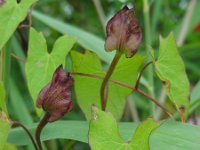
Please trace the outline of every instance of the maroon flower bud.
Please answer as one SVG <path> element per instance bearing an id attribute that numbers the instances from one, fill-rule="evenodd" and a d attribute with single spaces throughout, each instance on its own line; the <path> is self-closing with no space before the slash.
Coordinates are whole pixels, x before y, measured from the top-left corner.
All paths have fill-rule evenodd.
<path id="1" fill-rule="evenodd" d="M 136 52 L 141 42 L 142 36 L 142 32 L 137 20 L 136 15 L 135 17 L 134 9 L 129 9 L 126 5 L 125 7 L 112 17 L 109 21 L 106 27 L 107 33 L 107 38 L 105 44 L 105 50 L 107 51 L 111 51 L 116 49 L 119 51 L 124 51 L 126 55 L 126 57 L 132 57 Z"/>
<path id="2" fill-rule="evenodd" d="M 0 0 L 0 8 L 5 2 L 5 0 Z"/>
<path id="3" fill-rule="evenodd" d="M 48 84 L 40 91 L 36 105 L 38 107 L 42 107 L 44 111 L 45 111 L 50 114 L 50 119 L 49 117 L 48 122 L 52 122 L 57 120 L 64 116 L 66 114 L 64 113 L 70 112 L 73 106 L 73 103 L 71 99 L 71 91 L 73 83 L 73 80 L 71 76 L 66 74 L 67 73 L 63 70 L 62 66 L 60 66 L 55 70 L 51 83 Z"/>

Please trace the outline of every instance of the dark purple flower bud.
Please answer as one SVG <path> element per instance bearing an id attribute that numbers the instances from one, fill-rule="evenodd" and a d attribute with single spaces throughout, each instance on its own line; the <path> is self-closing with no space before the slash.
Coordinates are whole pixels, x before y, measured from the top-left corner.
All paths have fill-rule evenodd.
<path id="1" fill-rule="evenodd" d="M 49 117 L 48 122 L 52 122 L 57 120 L 64 116 L 66 114 L 64 113 L 70 112 L 73 106 L 73 103 L 71 99 L 71 91 L 73 83 L 73 80 L 71 76 L 66 74 L 67 73 L 63 70 L 62 66 L 60 66 L 55 70 L 51 83 L 47 84 L 40 92 L 36 105 L 38 107 L 42 107 L 44 111 L 45 111 L 50 114 L 50 119 Z"/>
<path id="2" fill-rule="evenodd" d="M 0 0 L 0 8 L 5 2 L 5 0 Z"/>
<path id="3" fill-rule="evenodd" d="M 126 5 L 125 7 L 112 17 L 109 21 L 106 27 L 107 33 L 107 38 L 105 44 L 105 49 L 106 51 L 110 51 L 114 50 L 123 51 L 126 55 L 126 57 L 132 57 L 136 52 L 141 42 L 142 36 L 142 32 L 137 19 L 135 15 L 134 9 L 129 9 Z"/>

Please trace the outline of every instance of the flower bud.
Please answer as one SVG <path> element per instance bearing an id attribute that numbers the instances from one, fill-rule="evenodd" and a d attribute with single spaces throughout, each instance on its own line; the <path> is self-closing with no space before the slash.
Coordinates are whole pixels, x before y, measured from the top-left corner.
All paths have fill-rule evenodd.
<path id="1" fill-rule="evenodd" d="M 0 0 L 0 8 L 5 2 L 5 0 Z"/>
<path id="2" fill-rule="evenodd" d="M 114 50 L 123 51 L 126 55 L 126 57 L 132 57 L 136 52 L 141 42 L 142 36 L 142 32 L 137 20 L 136 15 L 135 17 L 134 9 L 129 9 L 126 5 L 125 7 L 112 17 L 109 21 L 106 27 L 107 37 L 105 44 L 105 49 L 106 51 L 110 51 Z"/>
<path id="3" fill-rule="evenodd" d="M 48 122 L 52 122 L 57 120 L 64 116 L 66 114 L 64 113 L 70 112 L 73 106 L 73 103 L 71 99 L 71 91 L 73 83 L 73 80 L 71 76 L 66 74 L 67 73 L 63 70 L 62 66 L 60 66 L 55 70 L 51 83 L 48 84 L 40 91 L 36 105 L 38 107 L 42 107 L 44 111 L 45 111 L 50 114 L 50 119 L 49 117 Z"/>

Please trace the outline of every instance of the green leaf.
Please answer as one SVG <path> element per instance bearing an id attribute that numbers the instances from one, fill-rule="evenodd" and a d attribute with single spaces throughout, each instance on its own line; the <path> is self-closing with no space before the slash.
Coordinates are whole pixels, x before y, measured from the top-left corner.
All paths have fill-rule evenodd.
<path id="1" fill-rule="evenodd" d="M 158 60 L 155 62 L 155 66 L 156 72 L 158 76 L 162 81 L 165 89 L 170 99 L 176 106 L 177 110 L 184 107 L 185 111 L 185 115 L 188 110 L 189 104 L 188 98 L 189 96 L 189 82 L 185 71 L 185 67 L 183 61 L 180 56 L 178 52 L 176 44 L 175 39 L 172 33 L 165 39 L 160 39 L 160 44 Z"/>
<path id="2" fill-rule="evenodd" d="M 2 111 L 0 111 L 0 150 L 3 150 L 6 142 L 7 140 L 7 139 L 11 125 L 10 122 L 7 117 L 6 113 L 5 113 Z"/>
<path id="3" fill-rule="evenodd" d="M 99 107 L 101 106 L 100 103 L 100 89 L 102 81 L 102 79 L 81 76 L 75 75 L 75 90 L 78 103 L 81 108 L 85 114 L 87 119 L 91 119 L 91 113 L 90 109 L 92 104 L 94 104 Z M 144 57 L 136 55 L 135 55 L 133 59 L 128 59 L 124 56 L 122 56 L 117 65 L 115 69 L 111 78 L 115 80 L 120 81 L 129 85 L 134 85 L 136 81 L 138 68 L 139 68 L 144 58 Z M 105 73 L 102 68 L 101 63 L 97 55 L 88 51 L 84 54 L 72 51 L 71 54 L 73 66 L 73 71 L 75 72 L 98 75 L 101 76 L 105 76 Z M 124 107 L 125 103 L 125 97 L 129 95 L 131 92 L 131 90 L 111 82 L 110 82 L 108 86 L 108 93 L 107 110 L 113 113 L 114 116 L 118 119 L 120 118 L 123 112 Z"/>
<path id="4" fill-rule="evenodd" d="M 150 140 L 150 149 L 153 150 L 196 150 L 200 149 L 200 143 L 198 138 L 200 137 L 200 127 L 189 124 L 182 123 L 173 121 L 168 121 L 164 123 L 159 127 L 159 128 L 152 133 Z"/>
<path id="5" fill-rule="evenodd" d="M 38 0 L 21 0 L 18 4 L 16 0 L 6 0 L 6 1 L 0 8 L 0 34 L 1 32 L 0 41 L 0 51 L 2 48 L 6 43 L 10 37 L 14 32 L 17 27 L 21 21 L 23 21 L 27 14 L 29 8 L 33 3 L 37 1 Z"/>
<path id="6" fill-rule="evenodd" d="M 5 99 L 5 90 L 2 82 L 0 80 L 0 111 L 6 112 L 7 114 L 7 111 Z"/>
<path id="7" fill-rule="evenodd" d="M 16 146 L 9 144 L 5 144 L 4 149 L 2 150 L 17 150 Z"/>
<path id="8" fill-rule="evenodd" d="M 191 97 L 190 95 L 191 100 L 189 113 L 191 114 L 194 110 L 200 106 L 200 81 L 198 81 L 198 82 L 193 89 L 191 93 Z"/>
<path id="9" fill-rule="evenodd" d="M 39 20 L 43 23 L 61 33 L 70 35 L 77 38 L 77 42 L 83 47 L 94 52 L 103 60 L 108 63 L 110 63 L 111 62 L 113 57 L 114 57 L 114 53 L 107 53 L 104 49 L 104 40 L 98 37 L 97 36 L 83 30 L 74 26 L 63 22 L 56 19 L 43 14 L 37 11 L 33 11 L 32 13 L 33 17 Z"/>
<path id="10" fill-rule="evenodd" d="M 193 89 L 191 93 L 191 102 L 196 101 L 194 100 L 200 99 L 200 79 Z"/>
<path id="11" fill-rule="evenodd" d="M 13 77 L 11 76 L 9 76 L 10 81 L 10 85 L 9 85 L 12 90 L 11 91 L 9 94 L 9 105 L 12 109 L 13 114 L 15 115 L 15 119 L 16 119 L 21 122 L 24 123 L 29 124 L 33 122 L 33 118 L 31 116 L 29 108 L 30 109 L 25 103 L 25 100 L 23 99 L 25 99 L 21 93 L 20 92 L 19 85 L 17 85 Z M 19 110 L 20 107 L 20 112 Z"/>
<path id="12" fill-rule="evenodd" d="M 199 143 L 200 135 L 200 126 L 195 126 L 190 124 L 177 122 L 173 121 L 165 121 L 162 125 L 157 128 L 150 136 L 150 150 L 189 150 L 200 150 L 200 141 Z M 48 124 L 47 125 L 42 132 L 41 137 L 42 141 L 60 138 L 61 139 L 70 139 L 87 143 L 88 141 L 88 133 L 89 123 L 86 121 L 56 121 L 56 122 Z M 26 145 L 30 143 L 30 139 L 28 138 L 26 133 L 19 127 L 11 129 L 8 140 L 9 143 L 19 145 Z M 120 122 L 118 125 L 120 134 L 124 141 L 129 141 L 132 137 L 139 123 L 131 122 Z M 35 123 L 30 125 L 25 126 L 34 134 L 38 123 Z M 54 130 L 58 128 L 60 130 Z"/>
<path id="13" fill-rule="evenodd" d="M 92 150 L 100 150 L 104 149 L 107 150 L 113 149 L 122 150 L 131 150 L 135 149 L 140 150 L 149 150 L 149 138 L 152 131 L 154 129 L 160 124 L 155 122 L 151 119 L 149 119 L 143 123 L 137 128 L 133 137 L 130 141 L 124 141 L 120 135 L 119 131 L 118 130 L 117 123 L 113 116 L 110 112 L 104 112 L 100 110 L 93 106 L 92 109 L 93 114 L 92 119 L 90 122 L 89 135 L 89 143 Z"/>
<path id="14" fill-rule="evenodd" d="M 48 53 L 47 48 L 46 41 L 42 34 L 31 28 L 30 31 L 29 39 L 28 56 L 25 69 L 27 78 L 28 86 L 32 97 L 35 103 L 37 98 L 38 94 L 43 87 L 51 80 L 53 73 L 57 67 L 61 64 L 65 65 L 65 58 L 68 53 L 74 44 L 76 40 L 66 35 L 59 38 L 55 43 L 53 49 L 51 53 Z"/>

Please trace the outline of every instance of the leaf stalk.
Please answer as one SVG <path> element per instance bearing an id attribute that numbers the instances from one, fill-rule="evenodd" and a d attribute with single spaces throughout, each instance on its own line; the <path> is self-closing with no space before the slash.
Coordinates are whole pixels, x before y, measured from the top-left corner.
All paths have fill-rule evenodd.
<path id="1" fill-rule="evenodd" d="M 101 107 L 103 111 L 105 111 L 107 102 L 107 96 L 106 96 L 107 94 L 105 93 L 106 91 L 107 84 L 117 64 L 122 54 L 122 53 L 121 51 L 117 51 L 108 70 L 108 72 L 106 74 L 101 86 L 100 97 L 101 95 Z"/>

